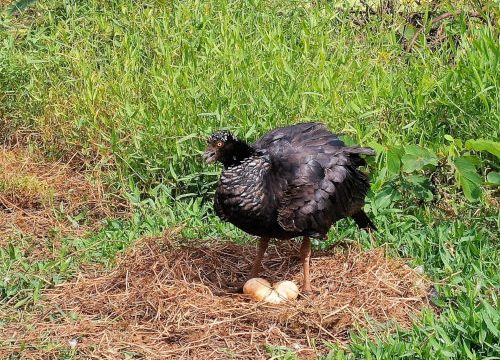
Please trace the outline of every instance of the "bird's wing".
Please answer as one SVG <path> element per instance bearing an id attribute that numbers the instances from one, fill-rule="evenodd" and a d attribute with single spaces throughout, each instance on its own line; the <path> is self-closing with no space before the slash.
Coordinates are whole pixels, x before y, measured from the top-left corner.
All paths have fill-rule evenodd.
<path id="1" fill-rule="evenodd" d="M 312 123 L 303 123 L 286 127 L 274 129 L 266 134 L 254 143 L 253 147 L 257 149 L 261 149 L 274 156 L 283 157 L 296 152 L 297 148 L 326 147 L 341 147 L 345 144 L 335 135 L 330 132 L 324 124 L 311 122 Z"/>
<path id="2" fill-rule="evenodd" d="M 358 155 L 375 155 L 372 149 L 354 146 L 348 147 L 334 134 L 329 131 L 326 126 L 320 123 L 303 123 L 287 127 L 279 128 L 271 131 L 253 144 L 254 148 L 265 151 L 271 156 L 273 184 L 278 204 L 278 221 L 281 227 L 289 232 L 307 233 L 312 236 L 324 236 L 332 224 L 337 220 L 350 215 L 352 211 L 358 210 L 363 206 L 364 198 L 369 188 L 368 178 L 356 168 L 365 164 L 365 160 Z"/>
<path id="3" fill-rule="evenodd" d="M 323 237 L 334 221 L 350 215 L 352 211 L 358 210 L 363 206 L 364 198 L 369 188 L 368 177 L 355 168 L 364 162 L 358 154 L 374 155 L 373 149 L 358 147 L 334 147 L 316 144 L 299 150 L 297 154 L 280 159 L 280 164 L 284 163 L 287 185 L 283 192 L 278 212 L 278 221 L 281 227 L 288 231 L 306 233 L 312 236 Z M 292 162 L 287 164 L 287 159 Z M 295 170 L 290 172 L 290 167 Z M 316 151 L 311 151 L 314 147 Z"/>

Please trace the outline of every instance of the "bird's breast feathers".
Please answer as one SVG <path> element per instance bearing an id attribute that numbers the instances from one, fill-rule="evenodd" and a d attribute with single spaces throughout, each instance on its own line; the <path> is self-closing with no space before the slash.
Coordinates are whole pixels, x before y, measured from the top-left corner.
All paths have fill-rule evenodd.
<path id="1" fill-rule="evenodd" d="M 266 186 L 266 176 L 271 168 L 271 164 L 267 156 L 254 156 L 246 159 L 238 165 L 227 168 L 222 172 L 219 184 L 216 193 L 216 206 L 221 207 L 224 214 L 224 218 L 229 219 L 242 216 L 257 216 L 261 214 L 260 210 L 265 206 L 269 207 L 269 195 Z"/>

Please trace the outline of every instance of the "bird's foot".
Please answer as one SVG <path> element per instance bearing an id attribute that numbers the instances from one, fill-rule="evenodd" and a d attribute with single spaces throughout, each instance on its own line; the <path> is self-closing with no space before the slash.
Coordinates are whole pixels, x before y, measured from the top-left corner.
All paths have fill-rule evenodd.
<path id="1" fill-rule="evenodd" d="M 302 297 L 305 299 L 314 299 L 318 297 L 320 293 L 319 291 L 308 288 L 310 289 L 303 289 L 301 292 Z"/>

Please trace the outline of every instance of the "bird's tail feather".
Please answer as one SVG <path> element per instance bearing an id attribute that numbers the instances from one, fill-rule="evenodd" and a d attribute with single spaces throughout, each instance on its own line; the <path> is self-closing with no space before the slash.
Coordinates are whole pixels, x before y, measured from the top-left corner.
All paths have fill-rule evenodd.
<path id="1" fill-rule="evenodd" d="M 357 146 L 351 146 L 343 148 L 343 150 L 345 153 L 354 154 L 360 154 L 372 156 L 375 155 L 375 151 L 371 148 L 366 147 L 362 147 L 355 145 Z"/>
<path id="2" fill-rule="evenodd" d="M 360 211 L 356 213 L 351 216 L 354 220 L 360 229 L 369 230 L 377 231 L 377 229 L 375 225 L 366 214 L 364 211 L 360 210 Z"/>

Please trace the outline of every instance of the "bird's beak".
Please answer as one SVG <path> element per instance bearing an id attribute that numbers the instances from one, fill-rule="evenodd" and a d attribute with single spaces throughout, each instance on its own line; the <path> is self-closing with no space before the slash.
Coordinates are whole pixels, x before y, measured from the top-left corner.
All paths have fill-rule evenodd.
<path id="1" fill-rule="evenodd" d="M 203 159 L 208 163 L 214 163 L 212 162 L 216 161 L 216 154 L 215 152 L 211 150 L 208 150 L 203 153 Z"/>

